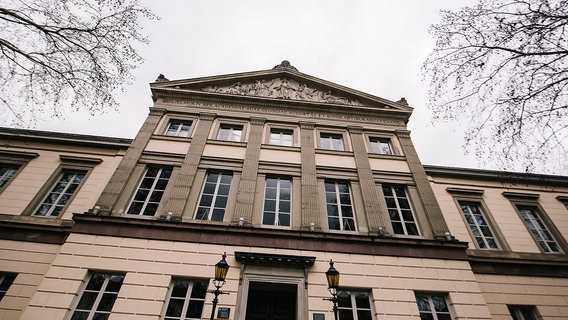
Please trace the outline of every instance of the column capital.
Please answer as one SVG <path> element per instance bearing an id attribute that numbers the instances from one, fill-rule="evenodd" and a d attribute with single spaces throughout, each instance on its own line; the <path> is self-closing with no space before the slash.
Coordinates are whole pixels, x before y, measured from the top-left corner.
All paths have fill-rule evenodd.
<path id="1" fill-rule="evenodd" d="M 361 126 L 348 126 L 347 128 L 350 133 L 359 134 L 361 134 L 362 133 L 364 128 Z"/>
<path id="2" fill-rule="evenodd" d="M 214 120 L 216 116 L 216 113 L 212 113 L 203 112 L 199 113 L 199 118 L 202 120 Z"/>
<path id="3" fill-rule="evenodd" d="M 314 129 L 316 123 L 314 122 L 308 122 L 300 121 L 299 124 L 301 129 Z"/>

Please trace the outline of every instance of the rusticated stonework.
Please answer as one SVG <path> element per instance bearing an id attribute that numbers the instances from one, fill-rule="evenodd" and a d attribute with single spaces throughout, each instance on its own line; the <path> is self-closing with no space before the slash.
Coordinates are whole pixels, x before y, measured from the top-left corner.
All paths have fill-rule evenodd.
<path id="1" fill-rule="evenodd" d="M 307 84 L 298 82 L 294 80 L 285 78 L 276 78 L 271 80 L 256 80 L 253 82 L 244 82 L 238 81 L 229 86 L 221 87 L 213 86 L 209 86 L 201 89 L 202 91 L 237 95 L 253 96 L 291 100 L 310 101 L 314 102 L 336 104 L 359 106 L 363 105 L 359 100 L 343 97 L 333 94 L 331 90 L 326 91 L 322 91 L 314 88 L 310 88 Z"/>

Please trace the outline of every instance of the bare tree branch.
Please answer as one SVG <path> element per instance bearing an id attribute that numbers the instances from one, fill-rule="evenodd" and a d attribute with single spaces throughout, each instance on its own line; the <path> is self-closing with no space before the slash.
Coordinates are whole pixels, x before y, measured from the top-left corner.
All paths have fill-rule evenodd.
<path id="1" fill-rule="evenodd" d="M 125 85 L 132 81 L 132 72 L 142 61 L 135 46 L 141 43 L 147 43 L 140 24 L 143 19 L 157 18 L 147 9 L 138 5 L 138 0 L 110 0 L 106 1 L 90 0 L 5 0 L 0 6 L 0 115 L 0 124 L 7 124 L 25 126 L 33 126 L 39 117 L 63 117 L 69 112 L 85 110 L 93 115 L 117 108 L 118 104 L 114 97 L 115 92 L 124 89 Z"/>
<path id="2" fill-rule="evenodd" d="M 442 23 L 431 26 L 431 32 L 436 40 L 435 48 L 422 67 L 426 78 L 430 80 L 429 105 L 436 119 L 468 119 L 470 126 L 466 133 L 465 143 L 467 150 L 473 150 L 480 160 L 508 170 L 540 171 L 565 174 L 568 170 L 568 91 L 568 0 L 479 0 L 476 5 L 456 11 L 441 11 Z"/>

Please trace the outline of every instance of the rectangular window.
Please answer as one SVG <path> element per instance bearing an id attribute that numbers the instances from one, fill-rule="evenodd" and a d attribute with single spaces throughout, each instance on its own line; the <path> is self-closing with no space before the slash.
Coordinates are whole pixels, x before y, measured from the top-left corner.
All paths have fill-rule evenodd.
<path id="1" fill-rule="evenodd" d="M 45 198 L 41 202 L 41 203 L 33 214 L 34 216 L 53 217 L 58 217 L 63 211 L 63 210 L 67 205 L 85 176 L 86 172 L 82 171 L 81 172 L 69 171 L 63 171 Z"/>
<path id="2" fill-rule="evenodd" d="M 142 179 L 127 211 L 128 214 L 142 215 L 149 216 L 153 216 L 156 212 L 173 169 L 156 167 L 149 167 L 146 171 L 144 178 Z"/>
<path id="3" fill-rule="evenodd" d="M 416 301 L 419 311 L 421 320 L 451 320 L 452 318 L 447 305 L 444 295 L 439 295 L 423 294 L 415 293 Z"/>
<path id="4" fill-rule="evenodd" d="M 243 125 L 233 124 L 221 124 L 219 128 L 217 139 L 219 140 L 240 142 L 242 137 L 243 127 Z"/>
<path id="5" fill-rule="evenodd" d="M 552 234 L 549 229 L 541 218 L 538 211 L 536 207 L 532 206 L 517 206 L 523 220 L 531 233 L 542 250 L 547 253 L 560 253 L 561 251 L 560 247 L 558 243 L 554 238 Z"/>
<path id="6" fill-rule="evenodd" d="M 321 132 L 320 135 L 320 148 L 322 149 L 340 151 L 344 151 L 343 137 L 342 134 L 328 133 Z"/>
<path id="7" fill-rule="evenodd" d="M 195 219 L 217 221 L 223 221 L 227 203 L 232 177 L 232 173 L 209 172 L 206 178 L 200 200 Z"/>
<path id="8" fill-rule="evenodd" d="M 406 192 L 406 188 L 403 186 L 384 186 L 382 187 L 391 223 L 395 234 L 410 235 L 419 235 L 419 229 Z"/>
<path id="9" fill-rule="evenodd" d="M 496 238 L 487 221 L 487 219 L 479 203 L 471 202 L 465 202 L 459 201 L 460 209 L 466 220 L 472 234 L 475 239 L 477 244 L 480 249 L 500 249 L 499 245 Z"/>
<path id="10" fill-rule="evenodd" d="M 93 273 L 90 278 L 73 313 L 71 320 L 87 320 L 108 319 L 124 279 L 124 275 Z"/>
<path id="11" fill-rule="evenodd" d="M 513 320 L 537 320 L 538 318 L 536 312 L 536 308 L 533 306 L 513 306 L 509 305 L 508 308 L 510 313 Z"/>
<path id="12" fill-rule="evenodd" d="M 0 164 L 0 189 L 13 177 L 19 168 L 19 166 L 14 165 Z"/>
<path id="13" fill-rule="evenodd" d="M 208 281 L 193 281 L 182 279 L 174 279 L 168 294 L 167 310 L 166 308 L 164 319 L 167 320 L 178 320 L 201 319 L 208 285 Z"/>
<path id="14" fill-rule="evenodd" d="M 166 130 L 164 134 L 168 136 L 187 137 L 189 136 L 190 131 L 192 123 L 191 121 L 190 121 L 171 120 L 173 121 L 170 121 Z"/>
<path id="15" fill-rule="evenodd" d="M 273 178 L 267 177 L 266 182 L 263 216 L 263 225 L 283 226 L 288 227 L 290 226 L 291 210 L 291 179 L 281 178 Z"/>
<path id="16" fill-rule="evenodd" d="M 325 184 L 326 202 L 329 230 L 337 230 L 356 231 L 354 216 L 350 191 L 349 184 L 344 182 L 338 182 L 326 181 Z"/>
<path id="17" fill-rule="evenodd" d="M 373 320 L 372 314 L 369 293 L 364 291 L 343 291 L 350 295 L 341 298 L 338 302 L 338 307 L 339 319 L 367 320 Z"/>
<path id="18" fill-rule="evenodd" d="M 389 138 L 369 137 L 370 146 L 371 152 L 376 154 L 393 155 L 393 151 L 390 139 Z"/>
<path id="19" fill-rule="evenodd" d="M 0 273 L 0 301 L 1 301 L 17 276 L 17 274 L 7 273 Z"/>
<path id="20" fill-rule="evenodd" d="M 271 128 L 270 131 L 270 136 L 269 143 L 274 145 L 289 146 L 293 146 L 293 130 L 287 129 L 275 128 Z"/>

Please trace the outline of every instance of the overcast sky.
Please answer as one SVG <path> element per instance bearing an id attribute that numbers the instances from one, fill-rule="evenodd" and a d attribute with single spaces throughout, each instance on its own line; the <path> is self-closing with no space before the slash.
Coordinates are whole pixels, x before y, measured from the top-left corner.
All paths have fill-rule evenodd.
<path id="1" fill-rule="evenodd" d="M 246 1 L 186 1 L 161 1 L 141 0 L 162 20 L 145 22 L 144 28 L 152 43 L 139 50 L 146 62 L 135 72 L 136 79 L 124 93 L 119 94 L 120 110 L 92 118 L 85 114 L 71 114 L 64 120 L 40 121 L 36 129 L 108 136 L 133 138 L 146 117 L 152 103 L 149 85 L 161 73 L 171 80 L 269 69 L 286 59 L 301 72 L 377 96 L 395 101 L 405 96 L 414 110 L 409 126 L 415 146 L 424 164 L 464 167 L 480 167 L 473 155 L 465 156 L 462 146 L 463 136 L 458 124 L 430 125 L 430 112 L 426 109 L 427 93 L 427 82 L 423 80 L 420 71 L 423 62 L 435 43 L 428 33 L 428 26 L 439 21 L 439 10 L 444 9 L 460 9 L 474 0 L 355 0 L 333 1 L 329 0 L 271 1 L 264 0 Z"/>

